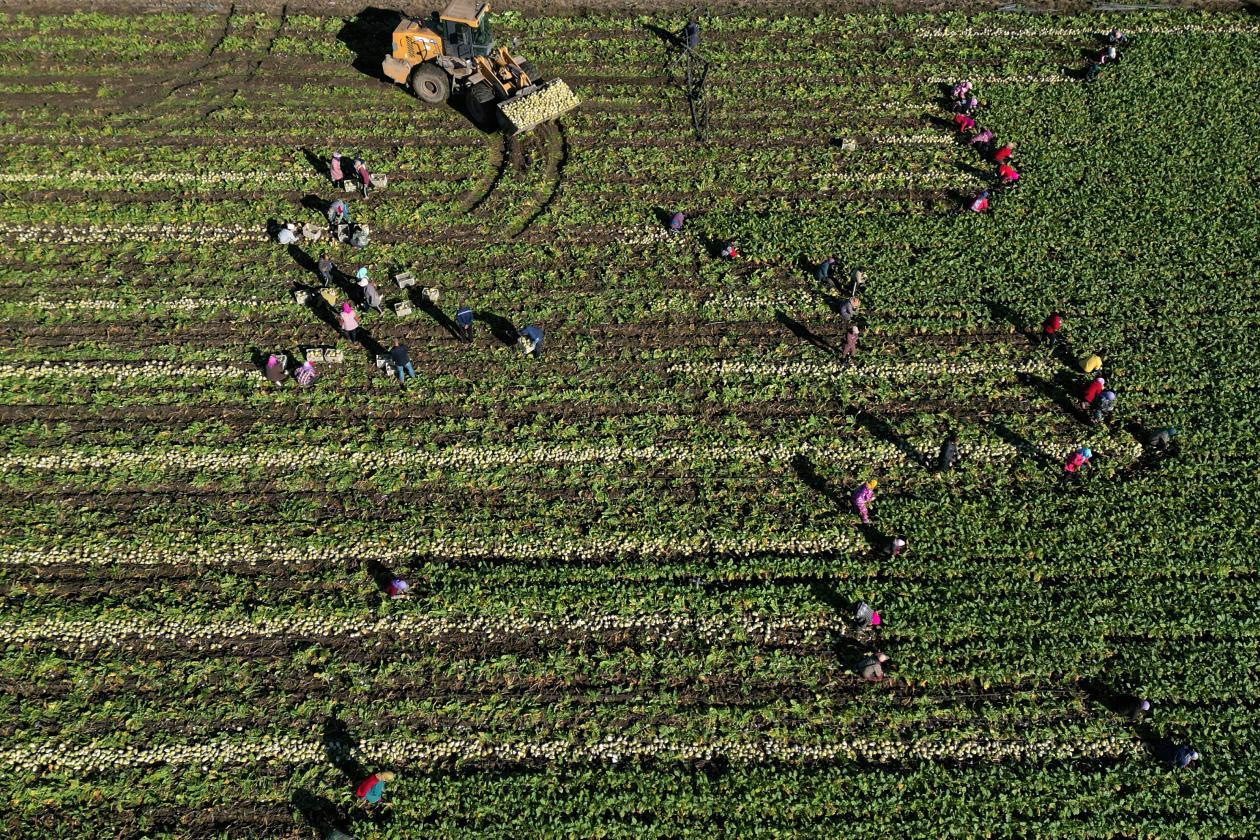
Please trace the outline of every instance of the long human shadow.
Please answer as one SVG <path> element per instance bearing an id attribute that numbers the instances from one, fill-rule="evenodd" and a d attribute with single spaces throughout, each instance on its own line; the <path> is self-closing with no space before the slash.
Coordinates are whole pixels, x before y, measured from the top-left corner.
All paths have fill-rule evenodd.
<path id="1" fill-rule="evenodd" d="M 321 739 L 326 758 L 331 765 L 344 776 L 349 786 L 353 787 L 368 776 L 368 771 L 353 755 L 353 750 L 359 746 L 359 740 L 352 735 L 347 724 L 334 713 L 326 718 Z"/>
<path id="2" fill-rule="evenodd" d="M 858 666 L 867 656 L 869 652 L 868 644 L 843 632 L 837 632 L 832 634 L 828 645 L 837 660 L 842 663 L 847 670 L 856 671 Z M 815 580 L 809 585 L 812 596 L 838 617 L 851 618 L 855 605 L 847 598 L 841 597 L 831 584 L 822 580 Z"/>
<path id="3" fill-rule="evenodd" d="M 840 505 L 845 501 L 842 494 L 836 492 L 827 479 L 819 474 L 808 456 L 799 453 L 794 455 L 790 462 L 792 469 L 801 481 L 816 492 L 824 496 L 834 504 Z"/>
<path id="4" fill-rule="evenodd" d="M 293 793 L 290 801 L 292 805 L 311 828 L 322 838 L 332 838 L 335 831 L 348 836 L 351 828 L 348 820 L 338 807 L 328 798 L 314 794 L 305 789 L 299 789 Z"/>
<path id="5" fill-rule="evenodd" d="M 1043 396 L 1049 398 L 1066 415 L 1083 424 L 1087 423 L 1088 419 L 1080 410 L 1077 402 L 1062 384 L 1062 374 L 1051 380 L 1026 372 L 1017 373 L 1017 381 L 1026 386 L 1030 387 Z"/>
<path id="6" fill-rule="evenodd" d="M 792 333 L 802 340 L 815 347 L 833 355 L 837 353 L 837 349 L 825 340 L 811 331 L 808 327 L 792 318 L 782 311 L 777 311 L 774 316 L 778 322 L 789 329 Z"/>
<path id="7" fill-rule="evenodd" d="M 453 320 L 442 311 L 440 307 L 429 299 L 421 290 L 411 287 L 408 291 L 408 297 L 414 306 L 422 311 L 440 325 L 448 334 L 457 339 L 461 337 L 457 326 Z"/>
<path id="8" fill-rule="evenodd" d="M 316 174 L 326 178 L 330 176 L 330 164 L 328 160 L 317 154 L 308 147 L 303 147 L 301 150 L 307 162 L 312 168 Z"/>
<path id="9" fill-rule="evenodd" d="M 668 45 L 676 47 L 681 49 L 684 45 L 682 40 L 676 32 L 672 31 L 651 23 L 643 23 L 642 28 L 656 35 L 660 40 Z"/>
<path id="10" fill-rule="evenodd" d="M 893 445 L 911 462 L 926 469 L 930 467 L 928 456 L 909 443 L 908 438 L 900 433 L 888 422 L 864 410 L 859 412 L 856 418 L 857 424 L 866 428 L 877 438 Z"/>
<path id="11" fill-rule="evenodd" d="M 957 162 L 954 167 L 962 172 L 973 176 L 987 183 L 993 178 L 993 173 L 982 169 L 974 165 L 963 162 Z"/>
<path id="12" fill-rule="evenodd" d="M 507 346 L 513 346 L 519 337 L 519 333 L 510 320 L 494 313 L 483 310 L 477 310 L 474 315 L 475 319 L 485 323 L 496 340 Z"/>
<path id="13" fill-rule="evenodd" d="M 1015 329 L 1018 333 L 1027 335 L 1027 326 L 1020 314 L 1008 306 L 994 299 L 986 293 L 983 302 L 989 313 L 990 319 L 998 323 L 1006 323 Z"/>
<path id="14" fill-rule="evenodd" d="M 1003 421 L 988 420 L 986 425 L 1002 440 L 1012 447 L 1020 454 L 1031 459 L 1040 466 L 1050 468 L 1056 466 L 1056 461 L 1051 455 L 1035 445 L 1030 441 L 1011 429 Z"/>

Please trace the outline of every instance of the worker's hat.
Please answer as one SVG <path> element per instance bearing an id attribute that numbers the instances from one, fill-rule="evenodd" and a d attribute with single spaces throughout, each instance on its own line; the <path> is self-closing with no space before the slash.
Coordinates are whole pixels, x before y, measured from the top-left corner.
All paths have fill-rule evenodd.
<path id="1" fill-rule="evenodd" d="M 867 486 L 871 489 L 875 489 L 878 485 L 878 480 L 872 479 L 866 482 Z"/>
<path id="2" fill-rule="evenodd" d="M 1088 447 L 1083 447 L 1080 451 L 1081 455 L 1086 458 L 1092 458 L 1092 450 Z"/>

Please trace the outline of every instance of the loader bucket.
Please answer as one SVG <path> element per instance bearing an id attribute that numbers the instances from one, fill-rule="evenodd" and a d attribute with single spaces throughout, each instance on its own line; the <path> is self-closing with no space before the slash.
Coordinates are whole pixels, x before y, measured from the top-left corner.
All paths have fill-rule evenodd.
<path id="1" fill-rule="evenodd" d="M 577 107 L 580 103 L 564 81 L 556 79 L 529 88 L 497 105 L 506 131 L 511 135 L 530 131 L 541 124 L 556 119 Z"/>

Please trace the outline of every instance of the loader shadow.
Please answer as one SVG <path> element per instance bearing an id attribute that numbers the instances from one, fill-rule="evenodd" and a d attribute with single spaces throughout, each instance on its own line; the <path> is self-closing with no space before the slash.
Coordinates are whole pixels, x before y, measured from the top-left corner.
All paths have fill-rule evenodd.
<path id="1" fill-rule="evenodd" d="M 368 558 L 361 563 L 363 567 L 378 590 L 372 594 L 370 601 L 372 606 L 379 606 L 388 593 L 390 584 L 395 577 L 393 571 L 378 560 Z"/>
<path id="2" fill-rule="evenodd" d="M 659 206 L 653 206 L 651 212 L 660 226 L 668 230 L 674 214 L 681 211 L 676 210 L 672 211 L 666 208 Z M 687 219 L 691 218 L 688 214 Z"/>
<path id="3" fill-rule="evenodd" d="M 837 660 L 846 670 L 856 672 L 861 662 L 867 658 L 871 644 L 842 632 L 834 632 L 828 642 L 828 647 Z M 817 601 L 840 617 L 848 617 L 852 615 L 855 606 L 850 599 L 842 597 L 831 584 L 823 580 L 815 580 L 810 585 L 810 593 Z"/>
<path id="4" fill-rule="evenodd" d="M 829 354 L 836 355 L 837 349 L 824 339 L 814 333 L 805 325 L 793 319 L 780 310 L 775 313 L 775 319 L 803 341 Z"/>
<path id="5" fill-rule="evenodd" d="M 307 194 L 301 200 L 301 206 L 306 209 L 317 212 L 326 219 L 329 209 L 334 201 L 312 194 Z"/>
<path id="6" fill-rule="evenodd" d="M 993 179 L 993 173 L 982 169 L 976 166 L 960 161 L 955 164 L 955 168 L 959 171 L 977 178 L 986 183 Z"/>
<path id="7" fill-rule="evenodd" d="M 356 56 L 350 65 L 360 72 L 374 79 L 393 85 L 393 81 L 384 75 L 381 64 L 386 55 L 392 51 L 391 35 L 402 19 L 400 11 L 367 6 L 341 28 L 336 36 L 337 40 L 346 46 Z"/>

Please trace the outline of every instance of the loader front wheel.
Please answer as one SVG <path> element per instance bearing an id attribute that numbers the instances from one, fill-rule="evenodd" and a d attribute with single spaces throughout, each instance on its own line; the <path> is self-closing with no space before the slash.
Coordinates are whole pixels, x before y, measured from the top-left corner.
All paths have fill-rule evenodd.
<path id="1" fill-rule="evenodd" d="M 497 120 L 493 110 L 494 92 L 488 84 L 482 82 L 470 86 L 465 93 L 465 106 L 469 118 L 477 127 L 485 129 L 492 129 L 497 127 Z"/>
<path id="2" fill-rule="evenodd" d="M 413 93 L 424 102 L 431 104 L 441 104 L 446 102 L 450 95 L 450 78 L 446 72 L 434 64 L 421 64 L 415 68 L 410 77 L 410 86 Z"/>

